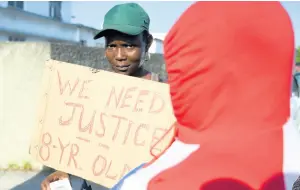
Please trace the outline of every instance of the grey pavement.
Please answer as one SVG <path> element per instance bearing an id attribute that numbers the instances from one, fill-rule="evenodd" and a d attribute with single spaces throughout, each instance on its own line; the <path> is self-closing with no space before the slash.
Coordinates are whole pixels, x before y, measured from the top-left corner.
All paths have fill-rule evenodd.
<path id="1" fill-rule="evenodd" d="M 45 177 L 50 174 L 50 171 L 34 172 L 11 171 L 0 171 L 0 190 L 39 190 L 40 188 L 40 184 Z M 83 180 L 79 178 L 74 176 L 71 176 L 71 181 L 73 189 L 74 190 L 80 190 L 81 185 Z M 95 190 L 108 190 L 108 189 L 92 183 L 92 189 Z"/>

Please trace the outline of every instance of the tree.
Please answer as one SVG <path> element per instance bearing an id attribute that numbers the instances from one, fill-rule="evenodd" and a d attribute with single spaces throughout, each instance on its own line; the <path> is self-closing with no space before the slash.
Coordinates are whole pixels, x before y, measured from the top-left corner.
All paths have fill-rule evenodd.
<path id="1" fill-rule="evenodd" d="M 300 45 L 296 50 L 296 63 L 299 64 L 300 64 Z"/>

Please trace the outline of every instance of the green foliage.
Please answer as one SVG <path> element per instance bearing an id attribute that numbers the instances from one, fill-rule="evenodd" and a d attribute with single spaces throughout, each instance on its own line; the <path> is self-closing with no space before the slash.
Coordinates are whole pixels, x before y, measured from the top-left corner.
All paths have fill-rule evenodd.
<path id="1" fill-rule="evenodd" d="M 299 46 L 296 51 L 296 63 L 300 64 L 300 46 Z"/>
<path id="2" fill-rule="evenodd" d="M 10 163 L 9 162 L 8 169 L 11 170 L 19 170 L 20 168 L 18 164 L 16 163 L 12 163 L 14 162 Z"/>
<path id="3" fill-rule="evenodd" d="M 9 163 L 7 168 L 3 170 L 13 170 L 13 171 L 17 170 L 28 171 L 32 171 L 33 169 L 33 168 L 32 164 L 28 161 L 24 161 L 22 164 L 18 164 L 15 162 L 11 162 Z"/>
<path id="4" fill-rule="evenodd" d="M 23 170 L 27 171 L 31 171 L 33 168 L 33 167 L 30 162 L 27 161 L 23 163 Z"/>

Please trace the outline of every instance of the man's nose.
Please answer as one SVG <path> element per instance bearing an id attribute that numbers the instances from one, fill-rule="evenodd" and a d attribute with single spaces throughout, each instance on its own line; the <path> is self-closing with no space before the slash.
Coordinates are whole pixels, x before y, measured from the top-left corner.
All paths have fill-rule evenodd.
<path id="1" fill-rule="evenodd" d="M 122 61 L 126 59 L 125 52 L 123 48 L 117 48 L 116 52 L 116 56 L 115 57 L 117 61 Z"/>

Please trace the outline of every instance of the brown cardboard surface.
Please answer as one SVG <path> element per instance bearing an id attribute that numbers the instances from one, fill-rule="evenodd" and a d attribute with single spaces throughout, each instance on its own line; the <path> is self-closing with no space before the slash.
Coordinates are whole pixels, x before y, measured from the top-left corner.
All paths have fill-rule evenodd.
<path id="1" fill-rule="evenodd" d="M 94 72 L 90 68 L 52 60 L 48 60 L 46 65 L 41 90 L 39 112 L 37 119 L 37 123 L 30 148 L 30 154 L 36 159 L 45 165 L 86 179 L 110 188 L 123 176 L 132 169 L 141 164 L 150 161 L 153 157 L 150 152 L 157 155 L 167 147 L 174 133 L 173 129 L 167 133 L 175 121 L 172 110 L 169 94 L 169 85 L 133 77 L 125 76 L 105 71 Z"/>

